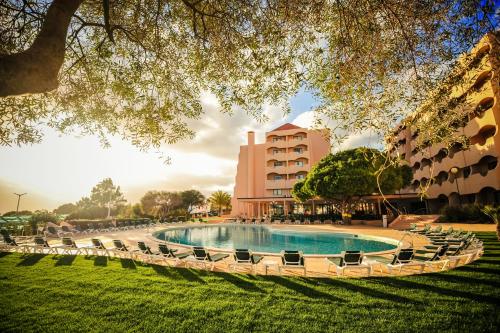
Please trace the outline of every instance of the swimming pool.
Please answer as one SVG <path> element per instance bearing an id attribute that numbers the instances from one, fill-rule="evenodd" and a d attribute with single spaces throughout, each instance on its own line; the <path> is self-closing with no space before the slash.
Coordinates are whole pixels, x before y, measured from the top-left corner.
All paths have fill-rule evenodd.
<path id="1" fill-rule="evenodd" d="M 156 232 L 152 235 L 160 240 L 186 245 L 199 246 L 229 250 L 237 248 L 245 248 L 257 252 L 278 253 L 282 250 L 300 250 L 307 254 L 338 254 L 345 250 L 360 250 L 366 252 L 374 252 L 391 250 L 397 248 L 397 241 L 381 239 L 375 237 L 322 231 L 276 229 L 271 226 L 224 224 L 225 225 L 192 226 L 176 227 Z"/>

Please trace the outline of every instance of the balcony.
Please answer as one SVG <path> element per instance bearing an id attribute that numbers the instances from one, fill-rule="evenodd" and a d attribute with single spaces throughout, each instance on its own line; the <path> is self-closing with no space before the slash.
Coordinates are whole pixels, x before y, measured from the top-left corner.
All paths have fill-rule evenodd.
<path id="1" fill-rule="evenodd" d="M 266 166 L 265 171 L 266 174 L 274 173 L 279 174 L 286 174 L 287 172 L 287 167 L 283 165 L 284 166 Z"/>
<path id="2" fill-rule="evenodd" d="M 266 180 L 265 183 L 265 188 L 268 189 L 281 189 L 290 188 L 287 184 L 288 181 L 284 179 L 280 179 L 282 180 Z"/>
<path id="3" fill-rule="evenodd" d="M 287 170 L 287 173 L 290 174 L 294 174 L 300 172 L 305 172 L 309 171 L 309 164 L 305 164 L 301 166 L 299 166 L 294 164 L 290 166 L 289 166 Z"/>
<path id="4" fill-rule="evenodd" d="M 299 179 L 295 178 L 296 179 L 289 179 L 287 182 L 287 187 L 289 188 L 293 188 L 293 187 L 297 182 L 302 180 L 303 179 Z"/>
<path id="5" fill-rule="evenodd" d="M 266 141 L 266 147 L 270 148 L 274 147 L 277 148 L 286 148 L 293 143 L 291 143 L 285 140 L 272 141 L 272 140 L 270 141 Z"/>
<path id="6" fill-rule="evenodd" d="M 289 155 L 285 152 L 281 153 L 277 153 L 275 154 L 271 152 L 270 154 L 269 151 L 266 155 L 266 161 L 277 160 L 277 161 L 281 161 L 288 160 Z"/>
<path id="7" fill-rule="evenodd" d="M 293 188 L 294 184 L 302 180 L 300 179 L 291 179 L 287 180 L 284 179 L 280 180 L 266 180 L 265 183 L 265 188 L 268 189 L 289 189 Z"/>
<path id="8" fill-rule="evenodd" d="M 469 137 L 471 137 L 475 135 L 477 135 L 481 128 L 488 125 L 495 125 L 496 123 L 495 118 L 492 107 L 491 106 L 488 110 L 484 111 L 484 112 L 481 116 L 477 116 L 470 120 L 466 126 L 464 128 L 464 134 Z"/>

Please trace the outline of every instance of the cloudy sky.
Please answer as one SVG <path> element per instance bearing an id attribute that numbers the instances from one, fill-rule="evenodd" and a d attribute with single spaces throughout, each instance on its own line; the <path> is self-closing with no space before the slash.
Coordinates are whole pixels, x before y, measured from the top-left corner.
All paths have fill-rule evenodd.
<path id="1" fill-rule="evenodd" d="M 308 127 L 312 124 L 314 117 L 310 110 L 316 103 L 309 93 L 301 92 L 291 100 L 292 112 L 286 115 L 281 114 L 279 110 L 272 108 L 265 109 L 270 121 L 263 123 L 259 123 L 242 113 L 229 116 L 219 112 L 217 102 L 213 96 L 207 95 L 201 96 L 205 113 L 204 117 L 192 124 L 197 133 L 196 138 L 192 141 L 165 147 L 161 152 L 142 152 L 127 142 L 117 138 L 111 139 L 111 148 L 103 148 L 96 137 L 78 137 L 60 134 L 50 129 L 46 131 L 46 135 L 42 143 L 30 146 L 0 148 L 0 213 L 16 209 L 17 198 L 13 193 L 29 193 L 22 198 L 20 209 L 47 209 L 51 210 L 64 203 L 75 202 L 83 196 L 88 196 L 92 187 L 104 178 L 111 177 L 115 184 L 121 186 L 127 200 L 132 203 L 138 202 L 144 193 L 149 190 L 173 190 L 198 189 L 206 195 L 213 191 L 220 189 L 232 192 L 238 155 L 239 146 L 246 143 L 246 131 L 255 130 L 257 143 L 264 142 L 264 133 L 286 122 L 291 122 L 299 126 Z M 350 136 L 343 144 L 343 148 L 376 144 L 377 139 L 368 133 Z M 166 156 L 171 158 L 171 163 L 167 166 L 161 156 Z"/>

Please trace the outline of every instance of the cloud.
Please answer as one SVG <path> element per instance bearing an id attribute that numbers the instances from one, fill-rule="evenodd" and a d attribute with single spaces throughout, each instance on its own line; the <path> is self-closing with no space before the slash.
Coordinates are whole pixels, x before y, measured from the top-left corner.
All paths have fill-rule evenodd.
<path id="1" fill-rule="evenodd" d="M 235 110 L 234 114 L 231 115 L 221 112 L 215 96 L 208 93 L 204 93 L 201 99 L 204 113 L 201 119 L 189 122 L 190 128 L 196 132 L 196 136 L 193 140 L 182 142 L 169 146 L 168 149 L 174 151 L 204 153 L 211 156 L 226 159 L 236 159 L 238 155 L 240 145 L 246 144 L 247 132 L 251 130 L 255 131 L 257 138 L 264 138 L 264 132 L 271 130 L 279 122 L 286 122 L 280 107 L 274 106 L 264 106 L 264 113 L 268 119 L 265 123 L 260 123 L 253 117 L 240 110 Z"/>
<path id="2" fill-rule="evenodd" d="M 367 130 L 357 134 L 352 134 L 347 137 L 338 147 L 339 148 L 333 147 L 333 151 L 338 151 L 360 147 L 367 147 L 376 148 L 380 149 L 383 148 L 381 144 L 381 137 L 371 131 Z"/>
<path id="3" fill-rule="evenodd" d="M 382 148 L 381 141 L 382 143 L 382 138 L 377 134 L 370 130 L 364 130 L 364 131 L 347 135 L 343 141 L 339 143 L 335 142 L 332 142 L 332 150 L 335 151 L 345 150 L 363 146 L 364 147 Z M 315 113 L 314 111 L 308 111 L 302 113 L 295 118 L 292 123 L 305 128 L 315 127 L 315 121 L 318 119 L 332 130 L 335 129 L 335 122 L 323 115 Z M 337 130 L 338 135 L 342 135 L 342 133 Z"/>

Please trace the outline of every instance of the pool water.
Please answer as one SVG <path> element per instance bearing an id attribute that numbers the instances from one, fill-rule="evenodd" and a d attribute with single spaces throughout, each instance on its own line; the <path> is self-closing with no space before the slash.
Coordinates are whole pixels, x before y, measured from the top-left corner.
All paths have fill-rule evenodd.
<path id="1" fill-rule="evenodd" d="M 320 231 L 302 231 L 280 229 L 270 226 L 248 225 L 224 225 L 178 227 L 157 232 L 153 235 L 158 239 L 181 244 L 195 246 L 202 246 L 230 250 L 238 248 L 249 249 L 256 252 L 263 252 L 278 253 L 282 250 L 300 250 L 307 254 L 338 254 L 345 250 L 360 250 L 366 252 L 374 252 L 391 250 L 396 248 L 396 244 L 364 236 L 360 236 L 351 234 Z"/>

